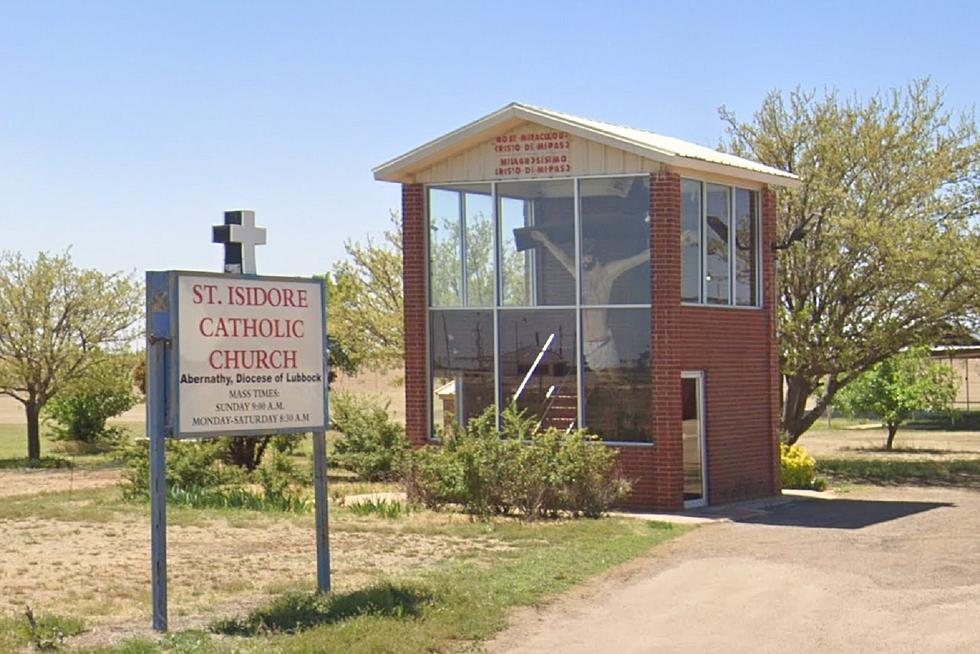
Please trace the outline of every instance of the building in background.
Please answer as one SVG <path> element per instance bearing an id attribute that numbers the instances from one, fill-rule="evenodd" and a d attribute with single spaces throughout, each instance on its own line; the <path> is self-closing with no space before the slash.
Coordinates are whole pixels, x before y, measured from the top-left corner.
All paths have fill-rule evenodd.
<path id="1" fill-rule="evenodd" d="M 778 419 L 779 404 L 773 297 L 773 186 L 796 186 L 798 179 L 786 172 L 670 137 L 513 103 L 374 169 L 376 179 L 402 183 L 406 361 L 406 425 L 409 438 L 418 445 L 437 439 L 445 426 L 512 403 L 536 416 L 543 426 L 566 430 L 584 426 L 619 451 L 623 473 L 634 482 L 633 507 L 668 510 L 770 495 L 779 492 Z"/>

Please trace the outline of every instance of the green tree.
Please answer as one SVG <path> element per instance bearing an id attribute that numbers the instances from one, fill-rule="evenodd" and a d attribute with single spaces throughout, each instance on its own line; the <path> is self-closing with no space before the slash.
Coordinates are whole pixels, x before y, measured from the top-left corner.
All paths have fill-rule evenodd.
<path id="1" fill-rule="evenodd" d="M 403 333 L 402 244 L 400 217 L 393 213 L 391 217 L 392 228 L 386 231 L 382 243 L 375 243 L 370 237 L 365 245 L 349 240 L 345 243 L 348 259 L 336 263 L 326 277 L 328 288 L 328 327 L 333 343 L 342 344 L 345 363 L 353 370 L 362 364 L 378 369 L 388 368 L 403 361 L 404 338 Z"/>
<path id="2" fill-rule="evenodd" d="M 899 426 L 908 420 L 914 411 L 949 411 L 957 393 L 957 380 L 951 368 L 944 364 L 930 359 L 928 348 L 920 347 L 908 350 L 878 363 L 861 375 L 839 393 L 835 402 L 842 410 L 851 415 L 871 413 L 879 417 L 888 429 L 885 449 L 891 450 Z"/>
<path id="3" fill-rule="evenodd" d="M 121 432 L 118 428 L 106 428 L 106 421 L 133 407 L 139 399 L 134 388 L 132 374 L 136 356 L 125 354 L 104 355 L 52 398 L 45 407 L 44 414 L 55 422 L 54 430 L 57 438 L 91 443 L 114 440 Z"/>
<path id="4" fill-rule="evenodd" d="M 879 362 L 908 347 L 937 341 L 953 325 L 965 329 L 978 324 L 980 271 L 980 229 L 980 146 L 972 115 L 954 116 L 944 106 L 941 92 L 931 90 L 928 80 L 862 101 L 830 91 L 821 98 L 800 88 L 788 94 L 770 93 L 751 122 L 741 122 L 724 107 L 719 111 L 729 130 L 726 150 L 799 175 L 802 187 L 777 191 L 777 235 L 772 246 L 777 253 L 777 291 L 779 362 L 784 381 L 782 420 L 785 441 L 794 444 L 824 411 L 838 392 Z"/>
<path id="5" fill-rule="evenodd" d="M 40 459 L 39 414 L 50 399 L 78 379 L 107 352 L 126 345 L 133 339 L 133 325 L 142 314 L 143 296 L 141 285 L 130 276 L 118 273 L 108 274 L 75 267 L 69 253 L 57 254 L 40 253 L 32 262 L 19 254 L 7 253 L 0 255 L 0 392 L 24 404 L 27 421 L 29 460 Z"/>

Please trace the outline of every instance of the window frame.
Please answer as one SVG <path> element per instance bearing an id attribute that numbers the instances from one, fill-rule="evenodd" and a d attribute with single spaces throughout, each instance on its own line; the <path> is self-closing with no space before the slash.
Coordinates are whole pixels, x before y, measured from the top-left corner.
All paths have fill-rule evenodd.
<path id="1" fill-rule="evenodd" d="M 425 231 L 426 327 L 428 332 L 431 311 L 490 311 L 492 316 L 495 413 L 499 422 L 503 397 L 500 380 L 500 313 L 509 311 L 540 310 L 574 310 L 576 330 L 576 383 L 577 405 L 576 428 L 584 427 L 585 398 L 583 394 L 584 376 L 584 356 L 582 336 L 582 312 L 591 309 L 652 309 L 652 291 L 647 303 L 587 305 L 582 301 L 581 274 L 582 222 L 580 183 L 585 179 L 620 178 L 641 178 L 650 183 L 650 172 L 594 175 L 531 178 L 527 180 L 502 180 L 430 183 L 424 185 L 423 206 L 426 227 Z M 573 197 L 574 257 L 574 288 L 575 300 L 574 304 L 525 306 L 503 304 L 503 278 L 501 274 L 503 237 L 501 231 L 499 185 L 516 181 L 572 182 Z M 463 186 L 490 185 L 493 229 L 493 263 L 494 267 L 493 302 L 492 306 L 433 306 L 431 301 L 432 283 L 430 267 L 431 262 L 430 189 L 450 190 L 454 186 Z M 432 356 L 430 339 L 427 334 L 425 355 L 426 367 L 426 387 L 429 442 L 440 443 L 435 430 L 433 404 Z M 627 441 L 603 440 L 597 441 L 607 446 L 624 447 L 653 447 L 656 443 L 653 439 L 646 441 Z M 463 290 L 467 284 L 465 272 L 465 234 L 461 248 L 463 259 L 461 267 Z M 465 216 L 461 216 L 461 226 L 465 228 Z"/>
<path id="2" fill-rule="evenodd" d="M 700 272 L 699 297 L 697 301 L 686 300 L 681 297 L 680 302 L 681 306 L 708 308 L 746 310 L 762 310 L 764 306 L 762 291 L 763 273 L 761 207 L 761 190 L 719 182 L 709 179 L 684 176 L 680 181 L 691 181 L 700 184 L 700 233 L 699 237 L 700 257 Z M 707 218 L 707 188 L 709 184 L 728 188 L 728 226 L 729 230 L 728 247 L 728 284 L 729 290 L 727 303 L 713 303 L 707 301 L 707 250 L 706 246 Z M 753 194 L 755 200 L 753 204 L 754 252 L 756 266 L 754 272 L 753 286 L 755 302 L 751 304 L 738 304 L 736 279 L 737 263 L 735 228 L 737 222 L 736 209 L 736 196 L 739 189 Z M 679 263 L 683 267 L 683 256 Z"/>

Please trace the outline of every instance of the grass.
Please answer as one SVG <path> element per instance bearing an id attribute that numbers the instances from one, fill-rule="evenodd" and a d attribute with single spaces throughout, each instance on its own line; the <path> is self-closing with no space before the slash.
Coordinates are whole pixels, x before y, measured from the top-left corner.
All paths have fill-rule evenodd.
<path id="1" fill-rule="evenodd" d="M 86 469 L 112 467 L 119 465 L 111 452 L 80 448 L 72 443 L 53 440 L 50 436 L 50 431 L 42 423 L 41 432 L 41 451 L 42 457 L 39 463 L 27 461 L 27 427 L 22 424 L 0 424 L 0 469 L 35 468 L 59 468 L 71 465 Z M 112 424 L 125 428 L 130 434 L 143 434 L 144 427 L 143 423 L 120 422 Z"/>
<path id="2" fill-rule="evenodd" d="M 31 645 L 34 651 L 59 650 L 66 638 L 77 635 L 85 630 L 84 623 L 79 619 L 48 614 L 36 616 L 31 612 L 29 618 L 27 614 L 15 617 L 0 618 L 0 652 L 13 652 Z"/>
<path id="3" fill-rule="evenodd" d="M 657 544 L 684 533 L 685 528 L 631 519 L 607 519 L 521 524 L 507 519 L 488 524 L 466 523 L 441 526 L 440 532 L 462 537 L 490 534 L 513 546 L 478 558 L 452 561 L 426 573 L 381 579 L 362 588 L 325 595 L 290 592 L 241 618 L 214 622 L 211 635 L 198 632 L 176 633 L 157 641 L 137 639 L 113 647 L 90 651 L 102 654 L 129 654 L 179 651 L 205 654 L 229 652 L 325 652 L 366 653 L 397 652 L 407 654 L 442 651 L 485 640 L 504 626 L 507 614 L 512 607 L 534 605 L 602 571 L 644 553 Z M 191 641 L 181 646 L 181 638 Z"/>
<path id="4" fill-rule="evenodd" d="M 891 485 L 949 486 L 980 488 L 980 458 L 949 460 L 915 460 L 883 459 L 831 458 L 825 458 L 817 460 L 817 474 L 830 477 L 836 484 L 842 482 L 854 484 Z"/>
<path id="5" fill-rule="evenodd" d="M 114 487 L 88 489 L 71 492 L 66 491 L 29 495 L 20 495 L 4 498 L 0 505 L 0 520 L 13 520 L 34 518 L 70 522 L 105 523 L 124 517 L 147 513 L 149 508 L 122 501 L 120 490 Z"/>

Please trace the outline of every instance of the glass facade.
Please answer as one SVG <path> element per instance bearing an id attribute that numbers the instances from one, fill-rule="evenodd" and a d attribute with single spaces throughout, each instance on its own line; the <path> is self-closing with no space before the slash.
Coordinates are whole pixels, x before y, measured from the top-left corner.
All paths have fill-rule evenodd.
<path id="1" fill-rule="evenodd" d="M 430 316 L 430 368 L 432 432 L 435 436 L 491 407 L 502 408 L 512 404 L 536 417 L 543 428 L 572 429 L 585 426 L 608 441 L 650 441 L 650 203 L 649 176 L 634 176 L 433 186 L 428 189 Z"/>

